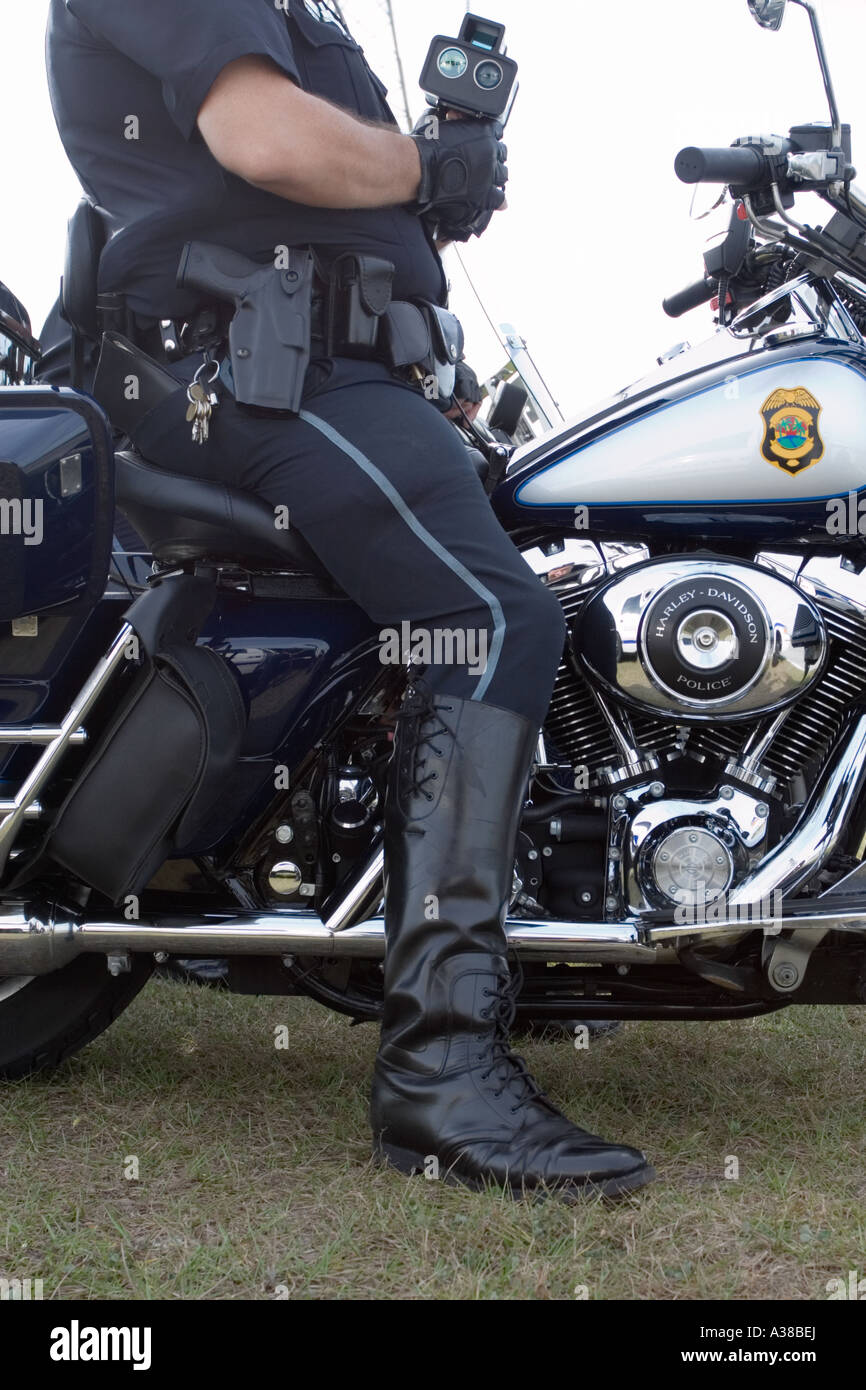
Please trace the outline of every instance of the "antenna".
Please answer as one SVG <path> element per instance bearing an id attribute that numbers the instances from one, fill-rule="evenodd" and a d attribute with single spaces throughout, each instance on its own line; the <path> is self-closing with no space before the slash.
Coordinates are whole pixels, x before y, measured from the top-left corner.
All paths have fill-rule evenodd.
<path id="1" fill-rule="evenodd" d="M 397 70 L 406 125 L 411 130 L 413 123 L 406 79 L 392 0 L 380 0 L 379 10 L 386 13 L 391 35 L 393 52 Z M 338 4 L 336 0 L 331 0 L 332 6 L 339 14 L 344 26 L 348 29 L 348 25 L 343 14 L 343 9 L 347 8 L 351 11 L 352 7 Z M 374 21 L 367 6 L 368 12 L 363 18 L 363 24 L 371 25 Z"/>
<path id="2" fill-rule="evenodd" d="M 396 26 L 392 0 L 384 0 L 385 7 L 390 25 L 394 50 L 398 71 L 407 126 L 411 129 L 412 122 L 408 92 L 402 58 Z"/>

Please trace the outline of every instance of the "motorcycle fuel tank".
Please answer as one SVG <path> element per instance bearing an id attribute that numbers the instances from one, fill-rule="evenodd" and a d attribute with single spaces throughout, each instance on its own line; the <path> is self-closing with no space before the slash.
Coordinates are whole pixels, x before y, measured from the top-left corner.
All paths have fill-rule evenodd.
<path id="1" fill-rule="evenodd" d="M 709 534 L 758 532 L 775 536 L 819 530 L 827 535 L 828 502 L 866 488 L 866 355 L 860 350 L 815 341 L 778 351 L 764 351 L 689 373 L 685 360 L 679 380 L 643 384 L 645 390 L 556 436 L 522 451 L 513 460 L 498 508 L 511 523 L 568 519 L 571 528 L 618 532 L 625 530 Z"/>

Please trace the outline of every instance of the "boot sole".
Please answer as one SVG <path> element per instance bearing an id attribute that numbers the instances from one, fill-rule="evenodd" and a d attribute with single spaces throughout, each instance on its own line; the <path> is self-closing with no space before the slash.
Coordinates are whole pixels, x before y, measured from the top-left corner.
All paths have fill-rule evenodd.
<path id="1" fill-rule="evenodd" d="M 504 1188 L 516 1201 L 549 1194 L 565 1201 L 594 1197 L 613 1199 L 636 1191 L 654 1181 L 658 1175 L 652 1165 L 647 1163 L 626 1174 L 600 1182 L 586 1181 L 581 1183 L 565 1182 L 556 1185 L 528 1188 L 521 1184 L 505 1184 Z M 379 1163 L 393 1168 L 407 1176 L 423 1175 L 426 1161 L 428 1157 L 386 1142 L 381 1142 L 374 1146 L 373 1157 Z M 501 1185 L 488 1179 L 463 1175 L 450 1168 L 438 1180 L 450 1186 L 462 1186 L 474 1191 L 483 1191 L 493 1187 L 501 1189 Z"/>

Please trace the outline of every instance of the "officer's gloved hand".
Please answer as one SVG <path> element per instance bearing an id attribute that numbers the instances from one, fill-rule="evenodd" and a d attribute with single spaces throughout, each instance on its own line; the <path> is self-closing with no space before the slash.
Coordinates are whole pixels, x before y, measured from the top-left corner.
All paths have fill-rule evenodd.
<path id="1" fill-rule="evenodd" d="M 421 157 L 422 175 L 414 209 L 423 216 L 432 233 L 442 240 L 465 241 L 485 230 L 494 212 L 503 206 L 508 175 L 506 146 L 501 142 L 502 126 L 493 120 L 467 119 L 444 120 L 427 113 L 419 122 L 413 135 Z"/>

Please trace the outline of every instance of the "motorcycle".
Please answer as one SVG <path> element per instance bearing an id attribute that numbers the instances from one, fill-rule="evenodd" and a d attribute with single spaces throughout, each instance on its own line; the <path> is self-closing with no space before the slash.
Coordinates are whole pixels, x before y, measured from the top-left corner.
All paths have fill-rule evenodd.
<path id="1" fill-rule="evenodd" d="M 715 299 L 718 327 L 706 344 L 669 354 L 656 371 L 581 418 L 510 451 L 487 441 L 491 504 L 530 568 L 562 603 L 569 634 L 531 775 L 517 843 L 507 937 L 524 970 L 518 1013 L 528 1019 L 726 1019 L 756 1016 L 796 1004 L 866 1003 L 866 201 L 853 188 L 849 128 L 840 122 L 818 24 L 808 0 L 790 0 L 809 12 L 832 120 L 677 156 L 679 178 L 729 188 L 733 211 L 725 240 L 708 251 L 701 280 L 665 304 L 671 315 Z M 0 1074 L 10 1079 L 56 1063 L 105 1029 L 144 985 L 156 962 L 225 957 L 227 986 L 240 993 L 303 994 L 359 1022 L 380 1015 L 384 952 L 382 814 L 385 773 L 406 673 L 402 662 L 384 662 L 382 639 L 291 530 L 275 531 L 273 511 L 256 497 L 161 470 L 115 443 L 108 418 L 85 392 L 34 383 L 35 347 L 21 312 L 0 314 L 4 379 L 0 396 L 0 901 Z M 67 318 L 92 342 L 96 267 L 74 226 L 64 285 Z M 115 504 L 145 541 L 147 557 L 120 552 L 113 540 Z M 834 213 L 822 230 L 796 219 L 796 199 L 817 192 Z M 786 0 L 748 0 L 762 27 L 779 28 Z"/>

